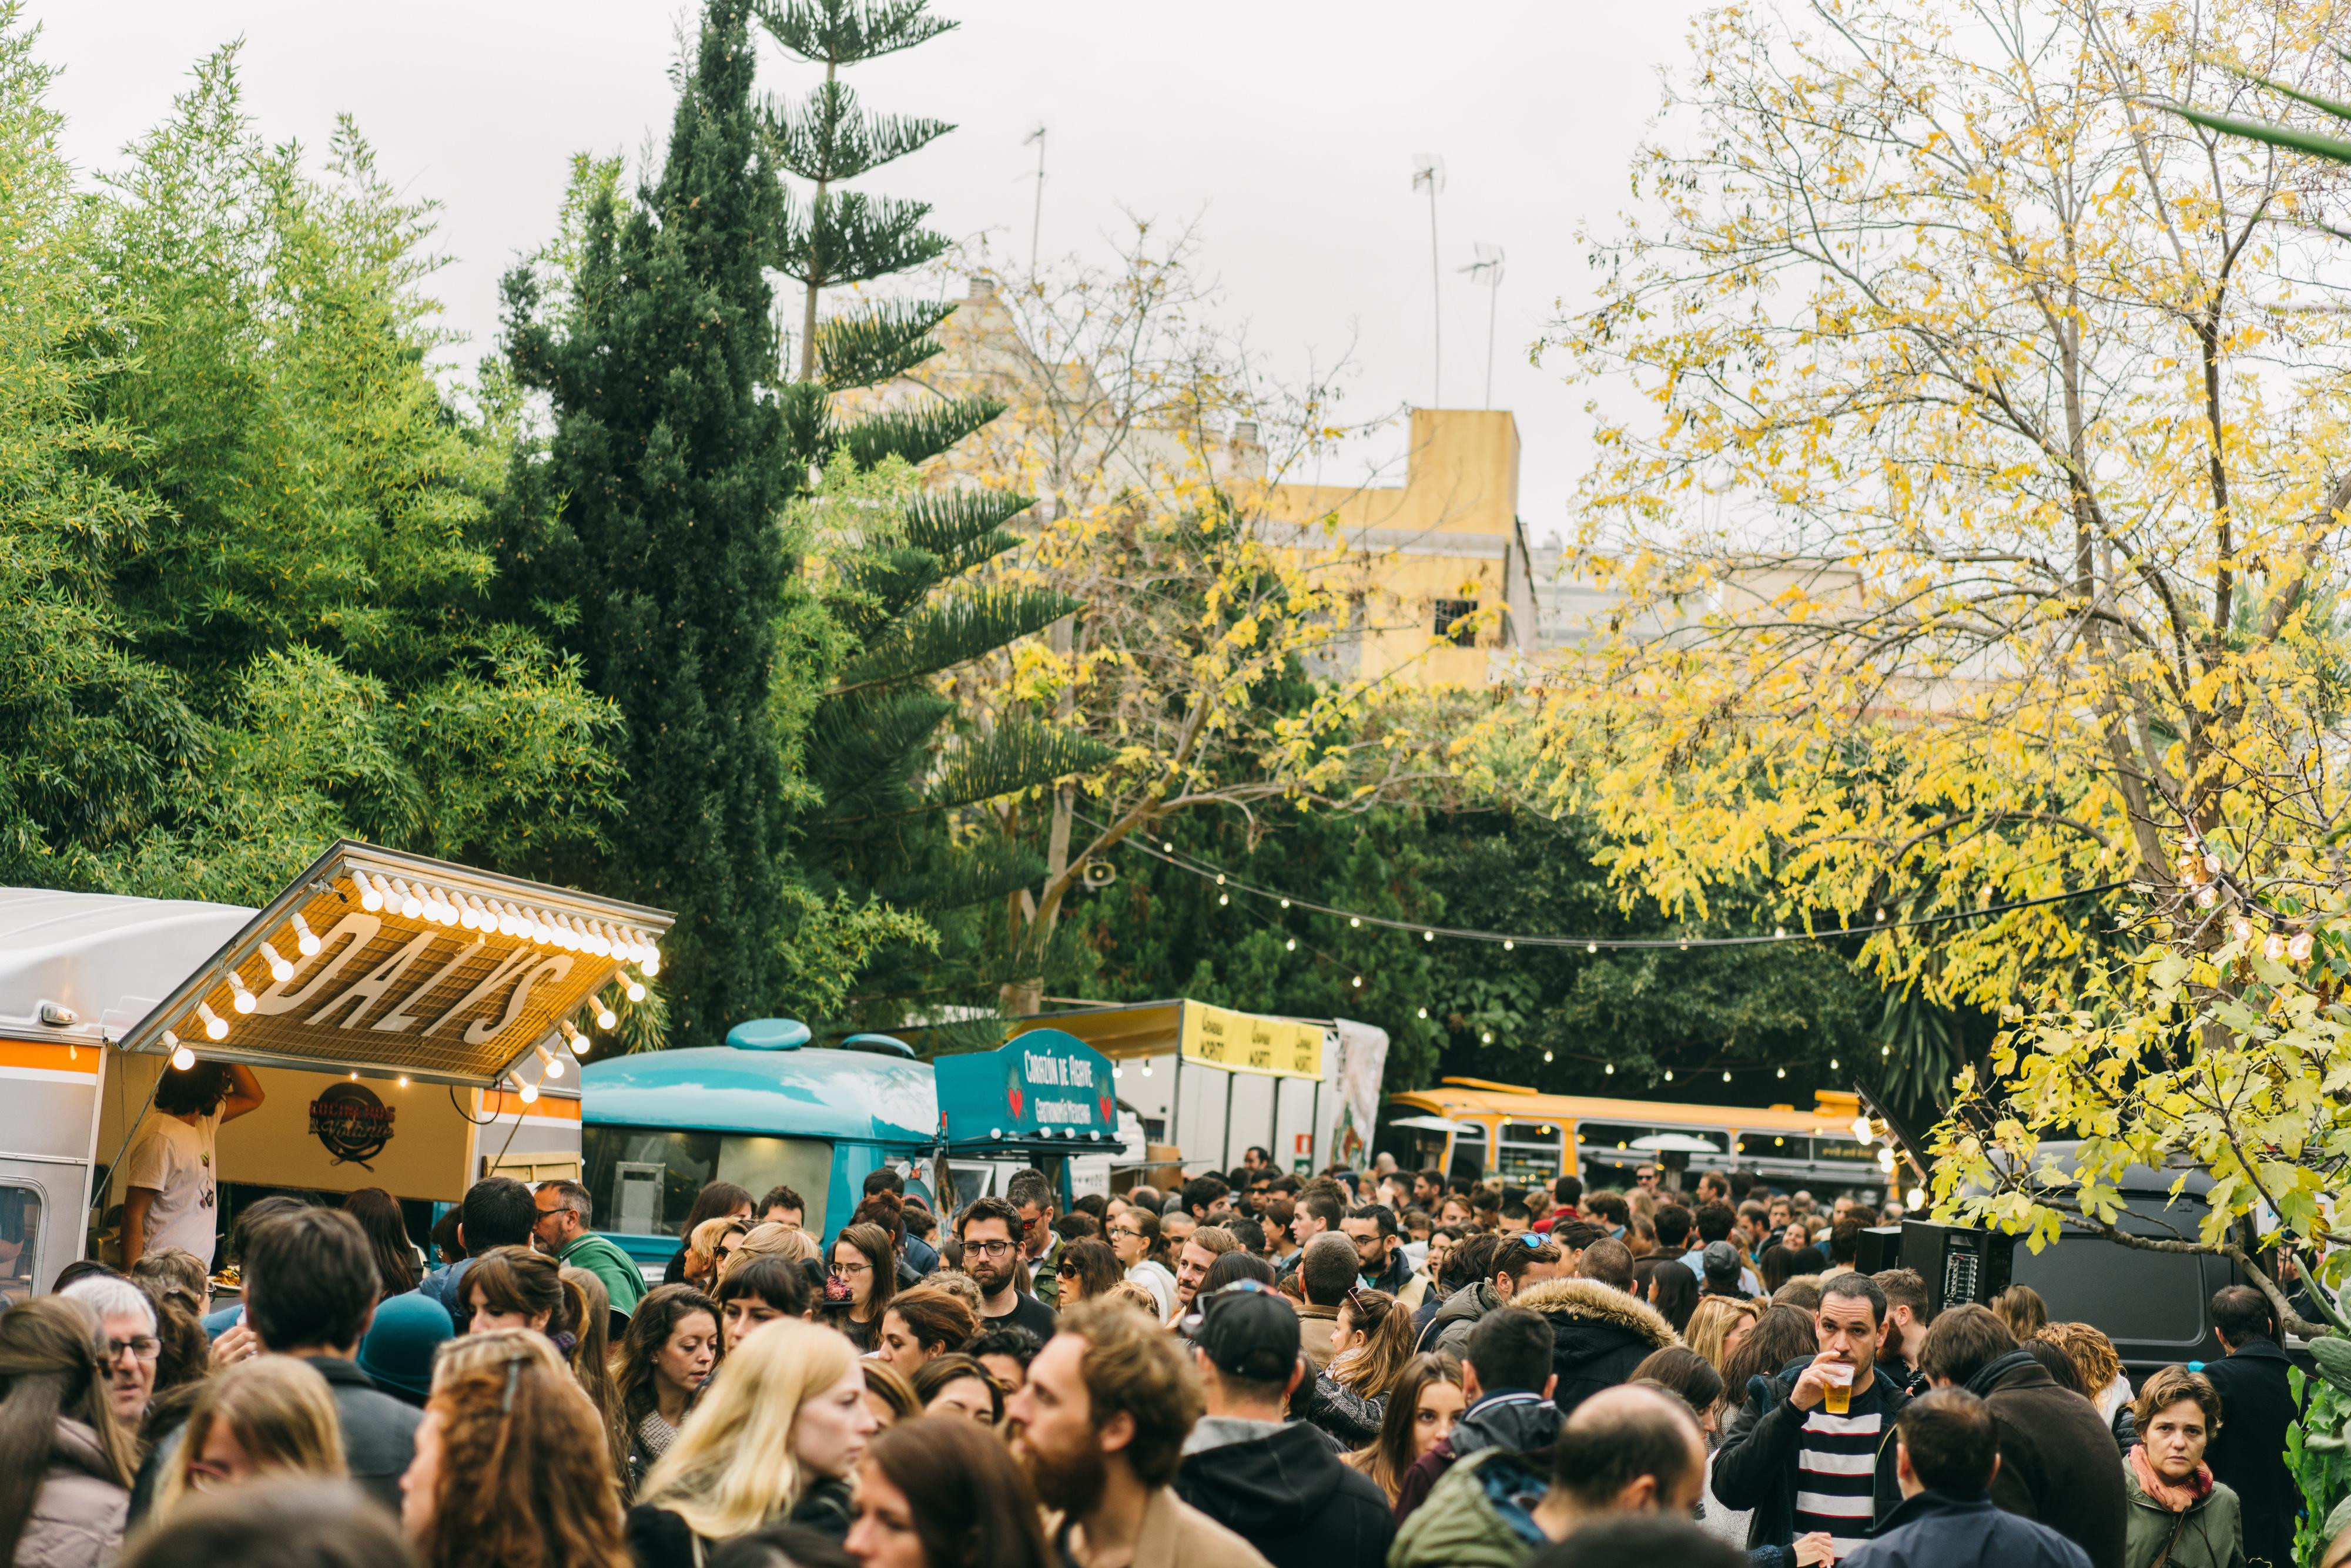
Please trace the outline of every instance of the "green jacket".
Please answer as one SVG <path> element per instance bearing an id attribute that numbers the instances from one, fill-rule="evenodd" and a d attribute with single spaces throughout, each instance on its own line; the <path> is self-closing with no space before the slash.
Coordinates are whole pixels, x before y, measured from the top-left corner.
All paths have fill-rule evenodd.
<path id="1" fill-rule="evenodd" d="M 1548 1543 L 1530 1515 L 1547 1488 L 1548 1479 L 1527 1467 L 1523 1457 L 1499 1448 L 1487 1448 L 1458 1460 L 1446 1470 L 1423 1503 L 1400 1526 L 1389 1552 L 1385 1568 L 1520 1568 L 1533 1552 Z"/>
<path id="2" fill-rule="evenodd" d="M 1049 1248 L 1040 1256 L 1033 1266 L 1033 1293 L 1037 1300 L 1050 1307 L 1059 1308 L 1059 1280 L 1057 1269 L 1065 1242 L 1057 1233 Z"/>
<path id="3" fill-rule="evenodd" d="M 2231 1487 L 2216 1482 L 2210 1494 L 2180 1515 L 2172 1513 L 2146 1495 L 2134 1470 L 2126 1461 L 2124 1470 L 2129 1506 L 2126 1522 L 2126 1568 L 2151 1568 L 2163 1557 L 2165 1568 L 2246 1568 L 2239 1498 Z"/>
<path id="4" fill-rule="evenodd" d="M 596 1276 L 607 1290 L 611 1311 L 632 1316 L 646 1292 L 643 1273 L 637 1264 L 617 1244 L 601 1234 L 590 1232 L 582 1234 L 559 1254 L 558 1260 L 561 1265 L 580 1268 Z"/>

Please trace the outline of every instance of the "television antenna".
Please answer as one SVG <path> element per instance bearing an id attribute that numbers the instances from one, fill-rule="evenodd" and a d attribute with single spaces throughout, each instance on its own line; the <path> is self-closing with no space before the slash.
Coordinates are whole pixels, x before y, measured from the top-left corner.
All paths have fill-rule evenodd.
<path id="1" fill-rule="evenodd" d="M 1023 146 L 1034 142 L 1038 151 L 1038 164 L 1035 175 L 1036 187 L 1032 207 L 1032 236 L 1029 280 L 1032 289 L 1038 280 L 1039 244 L 1041 226 L 1041 198 L 1046 177 L 1045 164 L 1048 128 L 1041 120 L 1024 140 Z"/>
<path id="2" fill-rule="evenodd" d="M 1496 319 L 1499 285 L 1503 276 L 1505 254 L 1501 247 L 1478 241 L 1473 247 L 1476 258 L 1472 264 L 1458 270 L 1470 275 L 1473 282 L 1489 288 L 1489 343 L 1486 362 L 1485 407 L 1490 410 Z"/>
<path id="3" fill-rule="evenodd" d="M 1441 385 L 1441 269 L 1438 259 L 1437 196 L 1445 185 L 1445 164 L 1442 157 L 1431 154 L 1414 155 L 1412 187 L 1415 191 L 1427 189 L 1431 228 L 1433 361 L 1432 369 L 1432 407 L 1442 406 Z"/>

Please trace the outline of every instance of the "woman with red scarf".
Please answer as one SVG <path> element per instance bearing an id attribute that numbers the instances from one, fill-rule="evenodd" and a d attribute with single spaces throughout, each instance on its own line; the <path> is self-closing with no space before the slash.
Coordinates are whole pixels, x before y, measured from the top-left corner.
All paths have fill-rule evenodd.
<path id="1" fill-rule="evenodd" d="M 2158 1373 L 2144 1385 L 2136 1410 L 2139 1441 L 2124 1458 L 2129 1506 L 2125 1568 L 2246 1568 L 2238 1495 L 2214 1479 L 2203 1455 L 2222 1416 L 2220 1397 L 2208 1378 L 2175 1364 Z"/>

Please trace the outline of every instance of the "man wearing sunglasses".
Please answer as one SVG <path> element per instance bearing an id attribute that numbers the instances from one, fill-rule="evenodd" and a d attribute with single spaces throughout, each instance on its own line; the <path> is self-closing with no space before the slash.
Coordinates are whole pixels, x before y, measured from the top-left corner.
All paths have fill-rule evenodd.
<path id="1" fill-rule="evenodd" d="M 1019 1212 L 1023 1259 L 1030 1270 L 1031 1288 L 1037 1299 L 1049 1307 L 1059 1306 L 1059 1270 L 1063 1240 L 1052 1224 L 1057 1217 L 1056 1197 L 1051 1182 L 1040 1171 L 1026 1167 L 1014 1173 L 1007 1184 L 1006 1197 Z"/>

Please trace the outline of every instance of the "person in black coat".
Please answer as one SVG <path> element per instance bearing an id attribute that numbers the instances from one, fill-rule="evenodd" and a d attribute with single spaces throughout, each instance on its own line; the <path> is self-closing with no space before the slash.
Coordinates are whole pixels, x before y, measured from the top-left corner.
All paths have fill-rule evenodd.
<path id="1" fill-rule="evenodd" d="M 1378 1568 L 1385 1561 L 1395 1526 L 1384 1492 L 1369 1477 L 1343 1463 L 1312 1426 L 1282 1422 L 1282 1406 L 1304 1375 L 1297 1315 L 1285 1298 L 1270 1291 L 1238 1291 L 1213 1300 L 1195 1342 L 1207 1411 L 1187 1440 L 1174 1490 L 1182 1500 L 1245 1539 L 1276 1568 Z"/>
<path id="2" fill-rule="evenodd" d="M 2279 1343 L 2279 1325 L 2267 1300 L 2255 1288 L 2237 1284 L 2216 1292 L 2209 1304 L 2214 1328 L 2230 1353 L 2224 1359 L 2205 1364 L 2201 1371 L 2221 1397 L 2221 1420 L 2205 1456 L 2214 1479 L 2236 1491 L 2241 1507 L 2245 1552 L 2249 1561 L 2266 1560 L 2276 1568 L 2292 1568 L 2294 1532 L 2302 1496 L 2284 1461 L 2286 1432 L 2298 1415 L 2288 1380 L 2291 1363 Z"/>
<path id="3" fill-rule="evenodd" d="M 1992 1502 L 2011 1512 L 2047 1525 L 2083 1549 L 2093 1568 L 2124 1568 L 2129 1504 L 2113 1435 L 2088 1399 L 2057 1385 L 2044 1366 L 2019 1347 L 2010 1330 L 1986 1307 L 1970 1304 L 1948 1308 L 1933 1321 L 1922 1349 L 1920 1365 L 1935 1386 L 1959 1385 L 1984 1399 L 1997 1428 L 2001 1465 L 1989 1490 Z"/>
<path id="4" fill-rule="evenodd" d="M 1990 1490 L 2001 1463 L 1996 1423 L 1984 1401 L 1962 1389 L 1933 1389 L 1907 1404 L 1896 1418 L 1896 1472 L 1903 1500 L 1873 1539 L 1852 1553 L 1840 1568 L 1978 1568 L 1991 1563 L 2005 1568 L 2088 1568 L 2088 1558 L 2079 1546 L 2048 1527 L 2002 1510 L 1991 1500 Z"/>

